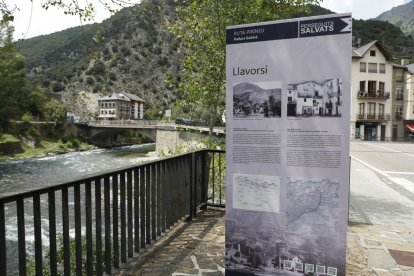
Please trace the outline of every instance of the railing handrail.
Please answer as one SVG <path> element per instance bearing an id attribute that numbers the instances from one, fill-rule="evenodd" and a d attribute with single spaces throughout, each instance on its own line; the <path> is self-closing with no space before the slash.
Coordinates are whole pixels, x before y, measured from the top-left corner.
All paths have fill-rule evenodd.
<path id="1" fill-rule="evenodd" d="M 162 157 L 158 159 L 144 162 L 137 164 L 130 165 L 113 170 L 106 170 L 102 172 L 90 174 L 86 175 L 82 177 L 76 178 L 67 182 L 53 184 L 46 187 L 36 188 L 28 190 L 12 193 L 7 193 L 0 196 L 0 202 L 8 203 L 20 198 L 23 199 L 31 197 L 34 195 L 38 194 L 42 195 L 47 193 L 50 191 L 54 191 L 59 190 L 66 187 L 69 188 L 74 186 L 79 183 L 83 183 L 90 180 L 93 180 L 99 177 L 103 177 L 112 175 L 117 173 L 121 173 L 136 168 L 144 167 L 152 164 L 159 163 L 163 161 L 189 155 L 193 153 L 202 152 L 208 152 L 225 153 L 225 150 L 215 149 L 201 149 L 166 157 Z"/>
<path id="2" fill-rule="evenodd" d="M 224 206 L 225 164 L 224 149 L 202 149 L 189 152 L 95 174 L 89 175 L 63 183 L 26 191 L 4 195 L 0 199 L 0 260 L 6 260 L 5 264 L 0 266 L 0 274 L 14 273 L 18 270 L 20 275 L 27 275 L 30 262 L 34 266 L 37 275 L 41 275 L 48 266 L 52 276 L 61 272 L 65 275 L 77 274 L 98 275 L 115 273 L 134 258 L 135 254 L 147 250 L 165 233 L 184 220 L 191 220 L 203 206 Z M 6 234 L 9 230 L 17 239 L 17 263 L 13 262 L 11 256 L 7 251 L 7 241 Z M 42 218 L 49 220 L 49 246 L 44 248 L 42 236 Z M 27 242 L 34 243 L 34 250 L 27 257 Z M 34 241 L 27 241 L 28 229 L 33 229 Z M 75 250 L 71 249 L 71 230 L 74 230 Z M 58 260 L 57 255 L 58 244 L 63 250 L 63 258 Z M 9 223 L 17 223 L 16 230 L 9 227 Z M 49 250 L 49 260 L 44 255 L 45 250 Z M 12 210 L 16 205 L 16 213 Z M 82 261 L 86 256 L 86 264 Z M 27 212 L 28 207 L 33 209 Z M 85 226 L 86 232 L 82 230 Z"/>

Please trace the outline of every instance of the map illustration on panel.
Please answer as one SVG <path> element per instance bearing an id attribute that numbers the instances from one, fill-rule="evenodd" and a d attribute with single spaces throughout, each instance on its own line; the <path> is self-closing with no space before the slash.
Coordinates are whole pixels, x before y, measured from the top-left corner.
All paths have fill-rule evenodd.
<path id="1" fill-rule="evenodd" d="M 339 188 L 340 186 L 338 182 L 325 179 L 321 180 L 306 180 L 302 179 L 294 180 L 288 178 L 287 187 L 287 209 L 286 213 L 287 221 L 287 232 L 292 233 L 318 236 L 323 237 L 336 237 L 338 233 L 339 221 Z"/>
<path id="2" fill-rule="evenodd" d="M 233 177 L 233 208 L 255 211 L 266 212 L 279 213 L 280 189 L 280 177 L 276 176 L 264 175 L 234 174 Z"/>
<path id="3" fill-rule="evenodd" d="M 247 82 L 235 84 L 233 87 L 233 118 L 268 118 L 281 117 L 281 82 L 276 81 L 274 82 L 261 82 L 251 83 Z"/>

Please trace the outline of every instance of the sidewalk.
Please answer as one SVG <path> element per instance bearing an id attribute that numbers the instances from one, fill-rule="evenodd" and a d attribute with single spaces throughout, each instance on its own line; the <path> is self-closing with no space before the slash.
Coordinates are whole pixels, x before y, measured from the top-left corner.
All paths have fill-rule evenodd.
<path id="1" fill-rule="evenodd" d="M 127 267 L 120 271 L 118 275 L 141 275 L 146 276 L 183 275 L 224 275 L 224 235 L 225 231 L 224 224 L 224 210 L 209 209 L 190 223 L 183 223 L 160 240 L 158 246 L 143 255 L 140 261 L 133 262 Z M 385 225 L 371 225 L 351 207 L 350 212 L 350 220 L 348 230 L 347 269 L 346 275 L 361 276 L 375 275 L 382 276 L 394 275 L 407 276 L 414 276 L 414 230 L 400 225 L 389 226 Z"/>
<path id="2" fill-rule="evenodd" d="M 162 276 L 169 275 L 224 275 L 224 245 L 225 239 L 224 214 L 224 210 L 208 209 L 190 223 L 182 223 L 164 237 L 158 241 L 158 245 L 153 249 L 142 256 L 143 261 L 133 261 L 125 268 L 118 273 L 118 275 Z"/>

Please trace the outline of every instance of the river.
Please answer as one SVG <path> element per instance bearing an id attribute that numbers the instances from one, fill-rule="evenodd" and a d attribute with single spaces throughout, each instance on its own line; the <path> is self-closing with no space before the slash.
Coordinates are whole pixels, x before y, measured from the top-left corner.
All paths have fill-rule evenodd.
<path id="1" fill-rule="evenodd" d="M 139 145 L 106 149 L 98 149 L 81 152 L 74 152 L 37 158 L 9 161 L 0 163 L 0 195 L 44 187 L 72 180 L 92 174 L 116 169 L 141 162 L 150 160 L 156 158 L 152 153 L 155 149 L 155 144 Z M 5 205 L 6 227 L 7 251 L 8 265 L 7 269 L 9 275 L 17 275 L 17 225 L 15 204 L 11 205 Z M 29 204 L 25 204 L 26 224 L 26 246 L 29 256 L 33 251 L 33 246 L 34 236 L 32 219 L 27 219 L 31 212 Z M 48 222 L 46 218 L 42 217 L 42 236 L 43 244 L 48 244 Z M 42 198 L 42 205 L 46 203 L 46 198 Z M 0 260 L 0 264 L 5 260 Z"/>

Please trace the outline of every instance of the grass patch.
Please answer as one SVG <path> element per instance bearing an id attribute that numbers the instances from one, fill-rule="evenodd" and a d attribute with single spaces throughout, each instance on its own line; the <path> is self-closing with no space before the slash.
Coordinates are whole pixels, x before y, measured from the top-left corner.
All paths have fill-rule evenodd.
<path id="1" fill-rule="evenodd" d="M 19 143 L 20 141 L 20 140 L 13 136 L 14 135 L 8 134 L 1 134 L 0 137 L 0 143 Z"/>
<path id="2" fill-rule="evenodd" d="M 26 143 L 22 143 L 23 153 L 18 153 L 0 156 L 0 161 L 3 161 L 11 159 L 21 159 L 37 157 L 46 156 L 44 155 L 60 154 L 73 151 L 82 151 L 96 148 L 92 145 L 88 144 L 81 141 L 76 138 L 64 139 L 64 141 L 61 139 L 54 139 L 43 137 L 36 137 L 36 143 L 35 147 Z M 15 138 L 19 142 L 21 141 Z"/>

